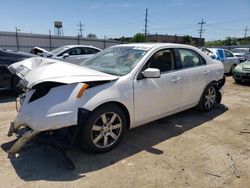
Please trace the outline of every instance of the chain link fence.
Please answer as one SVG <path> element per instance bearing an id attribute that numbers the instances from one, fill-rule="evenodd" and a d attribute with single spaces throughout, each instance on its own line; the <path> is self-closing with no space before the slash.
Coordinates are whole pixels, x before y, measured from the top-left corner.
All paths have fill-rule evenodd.
<path id="1" fill-rule="evenodd" d="M 60 36 L 50 35 L 34 34 L 30 33 L 12 32 L 6 32 L 0 31 L 0 48 L 4 48 L 13 50 L 17 50 L 26 52 L 30 52 L 30 50 L 34 47 L 40 47 L 50 51 L 61 46 L 66 45 L 89 45 L 97 47 L 103 49 L 108 48 L 106 47 L 124 43 L 121 41 L 102 39 L 93 39 L 76 36 L 77 37 L 71 36 Z"/>

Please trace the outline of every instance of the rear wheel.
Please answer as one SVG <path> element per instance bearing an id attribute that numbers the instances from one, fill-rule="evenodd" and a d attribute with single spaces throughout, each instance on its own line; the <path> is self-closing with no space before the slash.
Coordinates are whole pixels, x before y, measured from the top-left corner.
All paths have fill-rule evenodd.
<path id="1" fill-rule="evenodd" d="M 216 84 L 212 84 L 214 83 L 210 84 L 206 87 L 206 88 L 202 96 L 198 105 L 198 107 L 201 111 L 205 111 L 206 112 L 211 110 L 214 106 L 216 102 L 217 96 L 218 95 L 217 92 L 218 92 L 216 88 L 217 88 Z"/>
<path id="2" fill-rule="evenodd" d="M 108 104 L 100 107 L 91 114 L 84 125 L 82 125 L 82 130 L 80 136 L 79 134 L 79 139 L 81 146 L 82 146 L 88 150 L 94 152 L 103 153 L 101 152 L 106 152 L 112 149 L 121 141 L 126 125 L 126 117 L 123 111 L 117 106 L 112 104 Z"/>

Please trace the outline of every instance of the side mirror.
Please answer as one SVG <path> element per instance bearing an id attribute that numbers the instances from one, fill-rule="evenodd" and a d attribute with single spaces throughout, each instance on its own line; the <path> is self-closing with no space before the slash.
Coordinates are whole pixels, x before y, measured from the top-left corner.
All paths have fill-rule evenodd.
<path id="1" fill-rule="evenodd" d="M 160 76 L 160 70 L 155 68 L 147 68 L 146 70 L 142 72 L 143 76 L 146 78 L 159 78 Z"/>
<path id="2" fill-rule="evenodd" d="M 64 60 L 66 58 L 70 56 L 69 55 L 68 53 L 64 53 L 62 57 L 63 57 Z"/>

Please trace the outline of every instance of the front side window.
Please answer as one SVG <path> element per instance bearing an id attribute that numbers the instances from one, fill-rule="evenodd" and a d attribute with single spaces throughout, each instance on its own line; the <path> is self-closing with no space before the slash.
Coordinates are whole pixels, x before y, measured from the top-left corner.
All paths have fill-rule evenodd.
<path id="1" fill-rule="evenodd" d="M 172 49 L 165 49 L 157 52 L 149 59 L 148 63 L 147 68 L 156 68 L 160 70 L 160 72 L 165 72 L 173 70 L 174 68 L 175 61 L 174 60 L 174 54 Z"/>
<path id="2" fill-rule="evenodd" d="M 180 57 L 183 69 L 184 68 L 194 67 L 196 66 L 205 65 L 206 63 L 204 59 L 197 53 L 192 50 L 186 49 L 178 49 L 178 50 Z"/>
<path id="3" fill-rule="evenodd" d="M 71 49 L 70 49 L 64 52 L 64 53 L 68 53 L 70 56 L 75 55 L 81 55 L 81 48 L 73 48 Z"/>
<path id="4" fill-rule="evenodd" d="M 64 46 L 60 47 L 55 49 L 50 52 L 52 55 L 55 55 L 59 53 L 61 54 L 57 56 L 63 55 L 61 53 L 61 52 L 66 50 L 70 47 Z"/>
<path id="5" fill-rule="evenodd" d="M 120 47 L 114 47 L 108 48 L 92 57 L 86 60 L 79 64 L 81 66 L 85 66 L 85 67 L 109 74 L 116 75 L 120 76 L 128 74 L 136 65 L 146 53 L 149 50 L 146 48 L 131 46 L 122 46 L 124 47 L 118 46 Z"/>

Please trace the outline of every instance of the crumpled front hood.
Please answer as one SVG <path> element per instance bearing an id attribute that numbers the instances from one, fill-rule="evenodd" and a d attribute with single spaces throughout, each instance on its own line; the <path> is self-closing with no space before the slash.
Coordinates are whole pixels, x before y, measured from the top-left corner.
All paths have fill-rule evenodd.
<path id="1" fill-rule="evenodd" d="M 10 71 L 18 76 L 22 79 L 21 82 L 26 88 L 30 88 L 37 84 L 44 82 L 56 82 L 68 84 L 80 82 L 101 81 L 115 80 L 119 76 L 115 76 L 90 69 L 84 67 L 57 60 L 39 57 L 30 58 L 16 63 L 8 67 Z"/>

